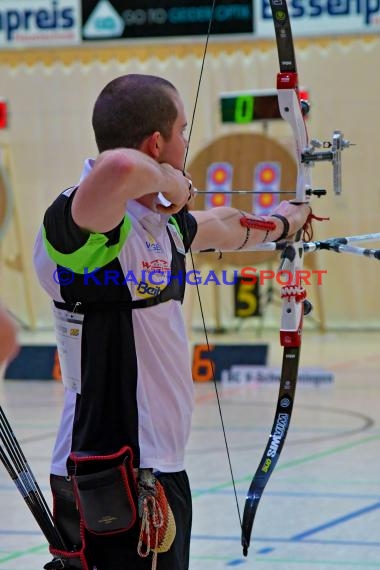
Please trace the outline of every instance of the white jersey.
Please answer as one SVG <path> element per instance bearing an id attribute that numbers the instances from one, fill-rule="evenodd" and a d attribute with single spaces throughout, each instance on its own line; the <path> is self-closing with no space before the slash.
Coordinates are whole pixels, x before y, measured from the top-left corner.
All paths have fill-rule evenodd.
<path id="1" fill-rule="evenodd" d="M 67 475 L 66 461 L 71 451 L 112 453 L 124 445 L 130 445 L 134 454 L 136 466 L 153 468 L 166 473 L 184 469 L 184 453 L 189 434 L 193 404 L 193 386 L 187 337 L 183 320 L 180 295 L 169 296 L 169 300 L 145 307 L 143 303 L 163 294 L 175 267 L 179 267 L 196 231 L 195 219 L 187 212 L 172 218 L 152 211 L 135 201 L 128 202 L 127 213 L 117 228 L 105 234 L 84 234 L 76 225 L 71 216 L 71 202 L 76 188 L 71 188 L 59 196 L 46 212 L 43 226 L 36 240 L 34 262 L 40 282 L 55 303 L 57 311 L 68 309 L 71 314 L 84 314 L 79 350 L 69 352 L 70 366 L 80 369 L 80 394 L 66 388 L 63 413 L 53 454 L 52 474 Z M 184 272 L 177 278 L 179 285 L 184 286 Z M 87 161 L 84 176 L 92 165 Z M 67 278 L 59 280 L 59 271 Z"/>

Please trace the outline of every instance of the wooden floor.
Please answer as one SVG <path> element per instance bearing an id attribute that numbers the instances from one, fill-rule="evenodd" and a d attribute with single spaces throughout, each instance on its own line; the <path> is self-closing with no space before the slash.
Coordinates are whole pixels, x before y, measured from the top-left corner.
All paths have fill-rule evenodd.
<path id="1" fill-rule="evenodd" d="M 264 494 L 257 514 L 248 558 L 242 558 L 238 515 L 234 497 L 213 384 L 196 384 L 197 404 L 187 454 L 187 465 L 192 484 L 194 509 L 191 561 L 190 570 L 220 570 L 234 567 L 259 570 L 362 570 L 380 567 L 380 379 L 380 333 L 341 332 L 324 334 L 306 331 L 302 351 L 302 366 L 320 366 L 334 374 L 334 381 L 326 386 L 299 382 L 292 421 L 282 455 Z M 241 512 L 244 505 L 245 495 L 266 443 L 273 419 L 277 388 L 275 384 L 250 384 L 218 388 Z M 45 495 L 49 498 L 48 484 L 49 458 L 61 407 L 62 389 L 58 382 L 4 381 L 1 388 L 1 402 Z M 44 539 L 5 470 L 0 465 L 0 570 L 40 570 L 49 557 Z M 275 333 L 264 333 L 270 345 L 270 365 L 280 365 L 281 357 Z M 240 336 L 246 342 L 253 336 L 247 331 Z M 225 343 L 224 335 L 210 339 Z"/>

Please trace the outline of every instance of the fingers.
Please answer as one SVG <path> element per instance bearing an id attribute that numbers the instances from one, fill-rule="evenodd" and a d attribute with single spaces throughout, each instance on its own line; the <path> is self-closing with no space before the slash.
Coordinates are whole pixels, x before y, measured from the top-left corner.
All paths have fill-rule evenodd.
<path id="1" fill-rule="evenodd" d="M 284 216 L 289 220 L 290 228 L 289 235 L 295 234 L 298 230 L 302 228 L 307 221 L 310 215 L 311 211 L 309 204 L 303 203 L 296 203 L 289 201 L 283 201 L 275 208 L 274 212 Z"/>
<path id="2" fill-rule="evenodd" d="M 188 206 L 190 210 L 192 206 L 193 207 L 194 204 L 197 191 L 197 190 L 193 185 L 192 180 L 187 177 L 185 177 L 189 184 L 189 190 L 187 202 L 187 206 Z"/>
<path id="3" fill-rule="evenodd" d="M 178 212 L 185 206 L 191 208 L 193 204 L 196 192 L 191 179 L 188 174 L 174 169 L 177 184 L 175 188 L 168 192 L 163 192 L 163 196 L 170 202 L 170 205 L 166 205 L 161 204 L 157 205 L 157 210 L 163 213 L 170 214 Z"/>

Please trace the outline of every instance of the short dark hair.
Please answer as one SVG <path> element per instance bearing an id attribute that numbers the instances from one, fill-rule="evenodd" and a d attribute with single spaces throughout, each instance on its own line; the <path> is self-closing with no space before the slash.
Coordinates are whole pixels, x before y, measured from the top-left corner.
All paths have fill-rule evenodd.
<path id="1" fill-rule="evenodd" d="M 158 130 L 166 140 L 170 138 L 174 121 L 177 117 L 177 109 L 173 96 L 178 90 L 167 80 L 157 76 L 137 74 L 128 74 L 115 79 L 106 85 L 95 102 L 92 119 L 92 123 L 99 152 L 116 148 L 138 148 L 145 138 Z"/>

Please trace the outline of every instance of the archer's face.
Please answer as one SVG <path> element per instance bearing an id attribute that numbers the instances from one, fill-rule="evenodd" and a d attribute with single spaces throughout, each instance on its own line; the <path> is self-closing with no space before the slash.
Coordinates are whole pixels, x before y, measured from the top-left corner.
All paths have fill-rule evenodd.
<path id="1" fill-rule="evenodd" d="M 159 158 L 159 162 L 165 162 L 172 165 L 175 169 L 183 170 L 184 167 L 185 155 L 188 143 L 186 135 L 187 121 L 183 102 L 181 98 L 178 94 L 173 94 L 173 99 L 177 108 L 177 117 L 173 125 L 170 139 L 164 140 Z"/>

